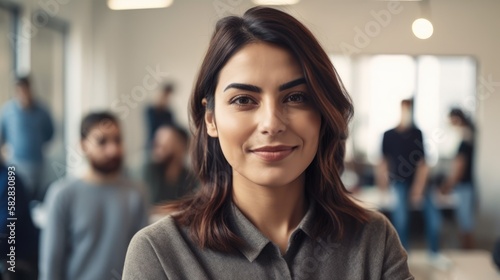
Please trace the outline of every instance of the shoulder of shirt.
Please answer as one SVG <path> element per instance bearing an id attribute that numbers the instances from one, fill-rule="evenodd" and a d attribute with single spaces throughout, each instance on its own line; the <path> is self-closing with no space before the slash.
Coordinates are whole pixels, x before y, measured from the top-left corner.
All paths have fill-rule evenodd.
<path id="1" fill-rule="evenodd" d="M 123 181 L 123 185 L 129 190 L 134 192 L 138 192 L 142 194 L 143 195 L 147 195 L 148 193 L 148 189 L 146 185 L 142 182 L 135 180 L 129 177 L 123 177 L 121 180 L 122 183 Z"/>
<path id="2" fill-rule="evenodd" d="M 153 237 L 159 235 L 157 234 L 166 233 L 177 232 L 180 230 L 179 229 L 172 215 L 167 215 L 156 222 L 142 229 L 139 233 L 140 233 L 146 236 L 150 236 Z"/>
<path id="3" fill-rule="evenodd" d="M 11 100 L 7 101 L 2 107 L 1 105 L 1 110 L 2 114 L 6 114 L 13 110 L 14 109 L 15 101 L 16 100 Z"/>
<path id="4" fill-rule="evenodd" d="M 363 225 L 363 231 L 367 232 L 365 231 L 372 232 L 376 237 L 376 235 L 385 234 L 385 233 L 387 229 L 390 225 L 388 218 L 381 213 L 377 211 L 371 210 L 367 210 L 368 216 L 368 221 L 364 224 Z"/>
<path id="5" fill-rule="evenodd" d="M 80 179 L 72 176 L 67 176 L 60 178 L 51 183 L 48 190 L 50 192 L 66 192 L 73 189 L 84 182 Z"/>
<path id="6" fill-rule="evenodd" d="M 183 239 L 181 235 L 181 231 L 175 222 L 173 217 L 171 215 L 167 215 L 167 216 L 152 224 L 140 230 L 134 237 L 134 239 L 147 240 L 153 248 L 160 247 L 171 247 L 171 245 L 177 243 Z"/>
<path id="7" fill-rule="evenodd" d="M 75 192 L 78 187 L 78 185 L 82 183 L 82 180 L 71 176 L 65 176 L 55 181 L 49 186 L 44 204 L 51 205 L 55 203 L 60 204 L 65 204 L 69 203 L 68 200 L 71 200 L 71 197 L 73 197 Z"/>
<path id="8" fill-rule="evenodd" d="M 384 132 L 384 136 L 391 136 L 396 134 L 396 130 L 397 129 L 394 128 L 390 129 Z"/>

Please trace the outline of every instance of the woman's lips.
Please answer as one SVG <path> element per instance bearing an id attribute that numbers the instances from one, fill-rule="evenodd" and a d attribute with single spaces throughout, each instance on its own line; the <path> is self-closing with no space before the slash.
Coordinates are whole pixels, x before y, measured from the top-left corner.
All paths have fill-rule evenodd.
<path id="1" fill-rule="evenodd" d="M 257 156 L 258 157 L 265 161 L 272 162 L 279 161 L 285 158 L 292 153 L 296 146 L 265 146 L 267 147 L 263 147 L 251 150 L 251 152 Z"/>

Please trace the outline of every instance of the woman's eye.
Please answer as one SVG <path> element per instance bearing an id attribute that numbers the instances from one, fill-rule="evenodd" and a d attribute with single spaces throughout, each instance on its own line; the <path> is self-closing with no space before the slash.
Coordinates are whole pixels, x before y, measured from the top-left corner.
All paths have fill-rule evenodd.
<path id="1" fill-rule="evenodd" d="M 288 96 L 285 101 L 287 102 L 300 103 L 304 103 L 306 100 L 305 94 L 301 93 L 295 93 Z"/>
<path id="2" fill-rule="evenodd" d="M 231 101 L 232 104 L 241 105 L 247 105 L 252 104 L 254 103 L 252 99 L 248 97 L 242 96 L 236 98 Z"/>

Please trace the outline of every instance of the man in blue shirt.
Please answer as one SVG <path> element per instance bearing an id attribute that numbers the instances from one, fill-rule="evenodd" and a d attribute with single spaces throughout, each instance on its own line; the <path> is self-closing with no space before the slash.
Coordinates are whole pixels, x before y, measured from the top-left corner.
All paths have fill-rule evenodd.
<path id="1" fill-rule="evenodd" d="M 26 188 L 26 194 L 29 200 L 42 200 L 44 194 L 39 185 L 41 180 L 43 159 L 43 147 L 53 136 L 54 130 L 51 118 L 48 111 L 35 99 L 31 91 L 29 78 L 23 77 L 18 80 L 16 90 L 16 98 L 6 103 L 1 112 L 0 119 L 0 147 L 4 144 L 8 145 L 9 155 L 8 164 L 16 166 L 19 174 L 22 178 Z"/>

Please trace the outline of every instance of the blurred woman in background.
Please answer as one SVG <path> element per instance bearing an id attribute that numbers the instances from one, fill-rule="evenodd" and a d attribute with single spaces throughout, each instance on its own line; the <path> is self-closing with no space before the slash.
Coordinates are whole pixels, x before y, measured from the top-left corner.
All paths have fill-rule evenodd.
<path id="1" fill-rule="evenodd" d="M 474 228 L 474 208 L 475 194 L 473 179 L 474 142 L 475 135 L 475 128 L 472 122 L 464 113 L 461 109 L 455 108 L 450 111 L 449 116 L 451 124 L 459 130 L 461 138 L 457 153 L 453 161 L 451 170 L 447 178 L 441 186 L 441 190 L 443 194 L 447 194 L 453 191 L 457 195 L 458 201 L 457 200 L 456 215 L 461 233 L 461 244 L 463 249 L 472 249 L 474 246 L 473 232 Z"/>

